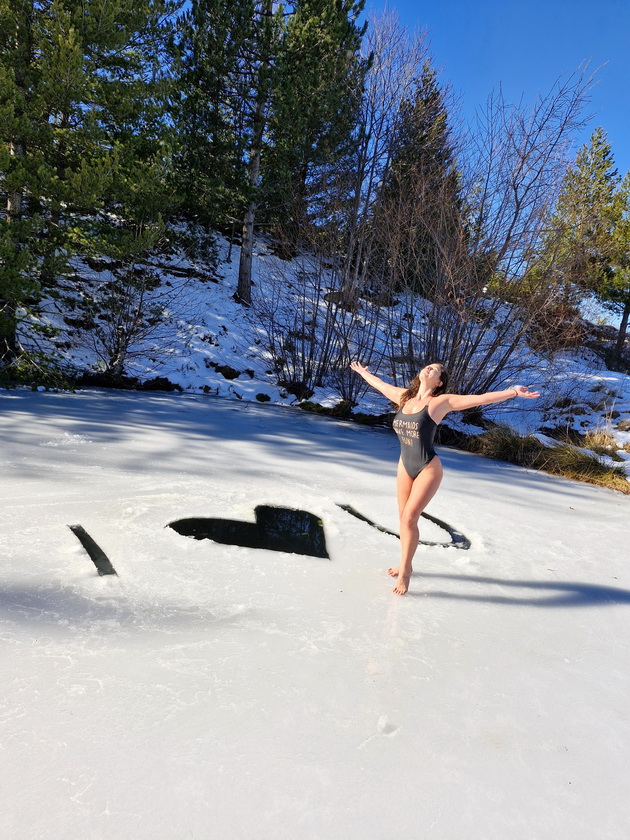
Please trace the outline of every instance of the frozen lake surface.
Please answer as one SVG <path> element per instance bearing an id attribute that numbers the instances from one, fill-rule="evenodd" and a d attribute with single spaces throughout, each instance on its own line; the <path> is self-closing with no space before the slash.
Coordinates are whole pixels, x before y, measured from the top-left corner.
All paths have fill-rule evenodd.
<path id="1" fill-rule="evenodd" d="M 408 596 L 394 597 L 385 569 L 398 561 L 398 541 L 341 509 L 346 504 L 387 529 L 396 530 L 395 481 L 397 446 L 393 433 L 329 420 L 290 409 L 202 397 L 94 392 L 65 394 L 0 391 L 2 561 L 0 565 L 0 622 L 2 799 L 0 836 L 18 840 L 209 840 L 462 840 L 626 840 L 630 835 L 630 573 L 628 551 L 629 497 L 442 448 L 446 479 L 427 511 L 470 539 L 470 550 L 456 550 L 443 529 L 423 521 L 421 538 L 446 545 L 421 547 Z M 323 522 L 328 558 L 189 539 L 165 525 L 192 516 L 254 522 L 254 509 L 261 504 L 308 510 Z M 69 525 L 81 524 L 109 556 L 119 576 L 100 577 Z"/>

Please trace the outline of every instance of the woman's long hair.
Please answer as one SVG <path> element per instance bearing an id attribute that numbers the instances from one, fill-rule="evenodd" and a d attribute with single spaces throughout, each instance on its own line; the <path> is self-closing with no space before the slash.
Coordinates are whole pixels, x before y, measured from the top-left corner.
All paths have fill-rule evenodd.
<path id="1" fill-rule="evenodd" d="M 417 396 L 421 382 L 419 373 L 417 374 L 408 386 L 407 390 L 403 394 L 399 406 L 400 408 L 408 401 Z M 433 390 L 432 396 L 437 396 L 446 392 L 448 381 L 448 374 L 441 362 L 436 362 L 432 364 L 439 365 L 441 369 L 440 378 L 442 383 Z"/>

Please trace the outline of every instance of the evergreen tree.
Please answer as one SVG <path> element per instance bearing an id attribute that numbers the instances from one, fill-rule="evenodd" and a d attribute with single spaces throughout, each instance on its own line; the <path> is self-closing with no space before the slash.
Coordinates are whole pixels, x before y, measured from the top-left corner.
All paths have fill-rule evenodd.
<path id="1" fill-rule="evenodd" d="M 547 247 L 555 252 L 557 267 L 555 275 L 565 303 L 575 305 L 586 291 L 597 292 L 606 281 L 613 255 L 613 236 L 617 214 L 614 197 L 620 179 L 614 164 L 611 146 L 603 129 L 599 127 L 578 153 L 574 166 L 567 172 L 550 225 L 551 231 L 547 238 Z"/>
<path id="2" fill-rule="evenodd" d="M 16 323 L 18 306 L 35 292 L 35 285 L 30 276 L 37 259 L 38 250 L 28 247 L 38 240 L 38 232 L 42 225 L 39 219 L 28 216 L 25 193 L 34 167 L 28 165 L 27 153 L 42 143 L 46 128 L 45 112 L 34 93 L 39 85 L 41 73 L 34 60 L 38 39 L 33 29 L 34 3 L 25 3 L 19 8 L 8 0 L 0 0 L 0 188 L 3 201 L 0 209 L 0 360 L 12 359 L 16 352 Z M 38 167 L 46 162 L 39 155 Z"/>
<path id="3" fill-rule="evenodd" d="M 355 22 L 364 0 L 301 0 L 285 7 L 270 0 L 194 0 L 182 18 L 173 49 L 178 68 L 175 88 L 181 92 L 173 97 L 172 112 L 177 131 L 176 178 L 185 212 L 210 227 L 216 225 L 225 229 L 239 214 L 242 220 L 239 277 L 235 298 L 248 305 L 251 301 L 251 272 L 255 224 L 261 222 L 275 225 L 276 232 L 298 229 L 308 218 L 312 199 L 321 201 L 326 189 L 322 168 L 339 158 L 350 134 L 358 80 L 356 52 L 362 35 Z"/>
<path id="4" fill-rule="evenodd" d="M 280 44 L 280 33 L 284 24 L 282 6 L 274 13 L 273 0 L 261 0 L 255 10 L 254 36 L 250 43 L 249 55 L 244 70 L 249 83 L 243 99 L 243 114 L 248 139 L 246 151 L 247 157 L 247 196 L 243 220 L 238 282 L 235 296 L 236 300 L 246 305 L 251 305 L 252 270 L 254 231 L 259 202 L 259 184 L 264 142 L 264 135 L 267 124 L 274 68 Z"/>
<path id="5" fill-rule="evenodd" d="M 614 209 L 616 220 L 612 240 L 612 257 L 611 264 L 600 287 L 598 295 L 604 305 L 621 317 L 617 340 L 612 359 L 613 364 L 619 364 L 622 359 L 630 316 L 630 172 L 628 172 L 616 192 L 614 198 Z"/>
<path id="6" fill-rule="evenodd" d="M 371 261 L 373 277 L 388 288 L 404 287 L 433 298 L 440 292 L 457 294 L 457 289 L 446 288 L 441 254 L 447 248 L 447 238 L 461 235 L 459 181 L 444 95 L 438 83 L 435 71 L 427 59 L 413 95 L 401 103 L 396 128 L 390 145 L 390 162 L 374 212 L 375 239 Z"/>
<path id="7" fill-rule="evenodd" d="M 356 24 L 365 0 L 298 0 L 288 20 L 277 64 L 269 125 L 269 139 L 262 190 L 265 204 L 265 219 L 292 241 L 298 241 L 311 224 L 324 225 L 330 215 L 327 191 L 328 181 L 351 149 L 366 62 L 360 58 L 361 40 L 367 24 L 361 28 Z"/>
<path id="8" fill-rule="evenodd" d="M 36 303 L 44 289 L 54 292 L 55 276 L 68 270 L 70 259 L 78 254 L 111 252 L 119 257 L 151 241 L 148 232 L 168 206 L 165 179 L 168 149 L 162 117 L 161 63 L 164 34 L 163 17 L 169 9 L 162 0 L 117 0 L 107 3 L 90 0 L 31 0 L 18 4 L 8 0 L 0 0 L 0 195 L 5 199 L 0 207 L 0 296 L 2 345 L 0 355 L 9 362 L 16 354 L 16 332 L 19 316 Z"/>
<path id="9" fill-rule="evenodd" d="M 546 253 L 555 261 L 553 281 L 563 306 L 577 311 L 578 304 L 585 294 L 592 294 L 607 308 L 621 316 L 618 338 L 611 360 L 611 364 L 620 364 L 630 313 L 630 174 L 621 182 L 615 166 L 611 146 L 603 129 L 599 127 L 578 153 L 575 163 L 565 177 L 545 241 Z"/>
<path id="10" fill-rule="evenodd" d="M 237 301 L 251 302 L 251 266 L 254 224 L 262 208 L 265 223 L 272 223 L 277 234 L 292 241 L 310 220 L 309 214 L 319 200 L 319 219 L 327 219 L 325 167 L 339 159 L 349 138 L 357 92 L 350 82 L 352 78 L 360 88 L 359 62 L 356 57 L 362 31 L 357 28 L 356 19 L 363 6 L 358 0 L 299 0 L 287 11 L 281 5 L 275 12 L 271 0 L 263 0 L 257 14 L 257 28 L 252 51 L 251 77 L 253 84 L 246 114 L 250 140 L 247 152 L 248 166 L 248 199 L 244 217 Z"/>
<path id="11" fill-rule="evenodd" d="M 255 15 L 255 0 L 194 0 L 178 21 L 178 30 L 172 50 L 176 60 L 176 78 L 171 105 L 178 140 L 175 161 L 175 179 L 182 198 L 182 209 L 187 216 L 198 220 L 207 227 L 225 227 L 242 212 L 245 201 L 246 176 L 244 116 L 242 106 L 247 88 L 246 59 L 249 44 L 254 35 Z"/>

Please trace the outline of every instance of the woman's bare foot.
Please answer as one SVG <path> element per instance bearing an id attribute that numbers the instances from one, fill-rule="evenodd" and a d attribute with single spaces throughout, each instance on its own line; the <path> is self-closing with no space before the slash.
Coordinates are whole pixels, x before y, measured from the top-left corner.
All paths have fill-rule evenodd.
<path id="1" fill-rule="evenodd" d="M 395 567 L 388 568 L 387 572 L 389 576 L 394 577 L 398 577 L 401 573 L 401 568 L 402 564 L 400 564 Z M 408 573 L 406 575 L 408 579 L 414 569 L 410 566 Z"/>
<path id="2" fill-rule="evenodd" d="M 392 592 L 399 595 L 403 595 L 407 593 L 409 587 L 409 583 L 411 574 L 411 569 L 408 574 L 399 573 L 397 583 Z"/>
<path id="3" fill-rule="evenodd" d="M 389 568 L 388 571 L 388 575 L 397 578 L 397 582 L 392 591 L 397 594 L 402 595 L 407 593 L 409 586 L 410 579 L 413 569 L 411 564 L 407 567 L 401 562 L 398 566 Z"/>

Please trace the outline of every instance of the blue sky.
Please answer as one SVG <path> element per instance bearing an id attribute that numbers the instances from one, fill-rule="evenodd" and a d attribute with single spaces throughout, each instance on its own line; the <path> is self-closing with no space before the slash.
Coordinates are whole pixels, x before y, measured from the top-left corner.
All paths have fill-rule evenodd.
<path id="1" fill-rule="evenodd" d="M 598 125 L 603 126 L 611 143 L 616 165 L 622 176 L 630 167 L 630 0 L 465 0 L 390 0 L 388 7 L 397 11 L 402 22 L 412 30 L 418 26 L 427 30 L 435 68 L 442 71 L 441 79 L 449 83 L 460 98 L 464 117 L 469 118 L 485 103 L 489 94 L 501 85 L 507 100 L 533 102 L 538 92 L 546 93 L 560 75 L 573 71 L 586 59 L 592 70 L 602 65 L 596 76 L 598 83 L 592 91 L 587 114 L 594 114 L 585 131 L 577 140 L 580 146 Z M 385 3 L 368 0 L 366 11 L 384 9 Z"/>

